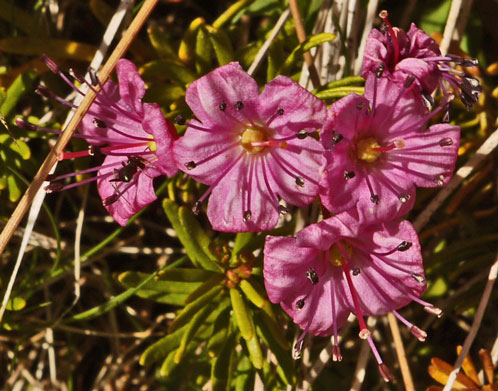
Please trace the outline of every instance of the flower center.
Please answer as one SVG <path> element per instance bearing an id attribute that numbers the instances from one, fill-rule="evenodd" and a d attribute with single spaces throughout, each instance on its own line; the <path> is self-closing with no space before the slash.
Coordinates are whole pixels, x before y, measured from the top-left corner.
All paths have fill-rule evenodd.
<path id="1" fill-rule="evenodd" d="M 377 149 L 381 147 L 380 146 L 377 141 L 373 138 L 365 138 L 367 139 L 362 139 L 358 141 L 357 145 L 356 154 L 358 159 L 366 161 L 368 163 L 372 163 L 376 161 L 382 152 Z"/>
<path id="2" fill-rule="evenodd" d="M 258 144 L 267 141 L 267 136 L 263 129 L 252 128 L 248 128 L 243 131 L 241 138 L 241 143 L 245 150 L 250 153 L 253 154 L 257 153 L 264 149 L 264 146 Z"/>
<path id="3" fill-rule="evenodd" d="M 329 261 L 332 266 L 341 266 L 345 259 L 343 253 L 339 247 L 335 244 L 330 248 L 329 253 Z M 351 258 L 352 252 L 352 248 L 350 244 L 346 242 L 343 242 L 343 248 L 346 252 L 348 257 Z"/>

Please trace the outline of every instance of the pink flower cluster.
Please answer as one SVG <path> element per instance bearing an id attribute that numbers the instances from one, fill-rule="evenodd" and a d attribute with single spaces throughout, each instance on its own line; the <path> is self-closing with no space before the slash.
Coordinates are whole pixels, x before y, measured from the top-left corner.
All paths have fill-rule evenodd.
<path id="1" fill-rule="evenodd" d="M 78 136 L 87 140 L 91 146 L 88 151 L 65 153 L 61 159 L 100 153 L 106 155 L 103 165 L 83 172 L 98 171 L 98 175 L 86 181 L 96 180 L 105 207 L 118 223 L 124 225 L 136 212 L 156 199 L 152 179 L 161 175 L 171 176 L 180 170 L 208 187 L 193 208 L 195 213 L 202 212 L 202 204 L 208 197 L 207 216 L 214 230 L 228 232 L 258 232 L 272 229 L 291 208 L 305 206 L 320 198 L 326 220 L 308 226 L 291 238 L 267 236 L 264 251 L 264 280 L 270 300 L 280 305 L 304 331 L 295 344 L 293 356 L 300 357 L 306 333 L 334 337 L 334 360 L 341 360 L 337 331 L 352 312 L 357 316 L 360 328 L 359 336 L 369 342 L 383 377 L 388 381 L 391 376 L 375 346 L 363 317 L 391 312 L 422 342 L 427 334 L 396 311 L 413 300 L 429 312 L 441 317 L 442 311 L 419 298 L 426 288 L 421 251 L 417 235 L 410 222 L 398 220 L 413 208 L 417 187 L 441 187 L 448 183 L 455 167 L 461 130 L 447 122 L 449 104 L 453 97 L 442 81 L 447 81 L 469 108 L 477 100 L 480 90 L 477 80 L 449 67 L 448 63 L 475 65 L 474 61 L 441 54 L 435 41 L 414 25 L 407 32 L 392 27 L 383 11 L 384 31 L 373 30 L 367 42 L 362 74 L 366 81 L 364 95 L 350 94 L 330 107 L 288 77 L 280 76 L 267 84 L 261 93 L 255 80 L 234 62 L 221 67 L 193 82 L 186 91 L 186 101 L 195 118 L 187 122 L 181 118 L 177 122 L 188 125 L 185 134 L 178 139 L 174 126 L 164 118 L 158 105 L 141 102 L 146 88 L 135 67 L 129 60 L 120 60 L 117 66 L 118 85 L 110 81 L 98 88 L 80 79 L 97 93 L 97 99 L 84 119 Z M 47 191 L 59 191 L 76 185 L 62 182 L 73 174 L 52 176 Z M 445 96 L 436 108 L 431 95 L 439 84 Z M 441 112 L 444 122 L 428 126 L 429 121 Z M 51 60 L 45 59 L 51 69 L 65 77 Z M 18 125 L 33 126 L 20 119 Z"/>

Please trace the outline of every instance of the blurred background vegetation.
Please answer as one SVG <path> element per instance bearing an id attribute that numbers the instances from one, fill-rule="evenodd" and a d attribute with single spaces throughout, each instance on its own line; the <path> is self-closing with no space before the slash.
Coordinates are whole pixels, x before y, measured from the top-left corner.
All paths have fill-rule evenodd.
<path id="1" fill-rule="evenodd" d="M 189 209 L 204 190 L 181 174 L 171 179 L 157 179 L 159 198 L 122 229 L 108 216 L 93 184 L 46 196 L 0 327 L 0 388 L 7 390 L 224 390 L 237 389 L 293 390 L 313 383 L 313 389 L 349 390 L 358 375 L 357 366 L 361 344 L 355 326 L 342 329 L 343 362 L 320 364 L 319 354 L 330 345 L 327 338 L 309 339 L 307 352 L 301 361 L 292 361 L 290 348 L 298 330 L 279 307 L 270 305 L 263 290 L 261 248 L 265 234 L 221 234 L 212 231 L 205 217 L 194 218 Z M 13 121 L 20 116 L 53 129 L 61 129 L 68 109 L 33 92 L 42 83 L 62 97 L 72 92 L 58 75 L 51 74 L 40 60 L 42 52 L 54 58 L 62 70 L 74 69 L 84 75 L 119 1 L 46 0 L 28 1 L 0 0 L 0 110 L 17 142 L 0 124 L 0 229 L 4 225 L 54 142 L 54 136 L 17 128 Z M 491 154 L 442 206 L 420 233 L 429 287 L 424 298 L 443 308 L 446 314 L 440 320 L 425 313 L 419 306 L 410 305 L 402 311 L 406 317 L 429 333 L 426 343 L 419 343 L 405 329 L 401 330 L 416 391 L 438 383 L 427 374 L 431 358 L 438 357 L 451 364 L 469 331 L 492 264 L 496 257 L 498 235 L 496 154 Z M 238 60 L 247 70 L 287 5 L 286 0 L 224 1 L 162 0 L 126 55 L 136 63 L 148 87 L 146 100 L 158 102 L 167 118 L 192 116 L 183 99 L 188 84 L 218 66 Z M 482 81 L 483 95 L 470 113 L 457 101 L 453 103 L 452 122 L 462 127 L 459 167 L 466 162 L 497 127 L 498 101 L 498 0 L 474 0 L 460 41 L 451 47 L 450 52 L 479 58 L 480 66 L 470 71 Z M 280 72 L 300 80 L 303 52 L 335 38 L 317 27 L 323 0 L 303 0 L 299 3 L 309 38 L 305 45 L 299 45 L 291 16 L 270 47 L 269 54 L 254 75 L 261 86 Z M 407 29 L 412 21 L 440 42 L 452 1 L 447 0 L 379 1 L 378 10 L 389 9 L 391 23 Z M 378 317 L 374 336 L 397 381 L 386 385 L 379 376 L 374 360 L 368 360 L 362 390 L 404 390 L 387 317 Z M 475 362 L 480 348 L 490 349 L 496 344 L 498 291 L 494 290 L 471 351 Z M 1 257 L 0 290 L 3 295 L 12 272 L 24 230 L 20 227 Z M 352 91 L 361 91 L 362 79 L 350 78 L 344 83 L 330 83 L 315 92 L 329 103 Z M 293 211 L 291 220 L 276 233 L 291 236 L 295 226 L 309 222 L 309 210 Z M 409 220 L 421 213 L 438 190 L 420 190 Z M 101 163 L 88 159 L 59 163 L 58 172 L 70 172 Z M 75 297 L 75 248 L 81 247 L 81 293 Z M 347 32 L 336 32 L 337 49 L 348 57 Z M 363 23 L 369 1 L 357 1 L 358 29 Z M 123 23 L 128 25 L 142 3 L 132 3 Z M 87 146 L 75 139 L 67 148 L 79 150 Z M 355 74 L 346 70 L 334 75 L 340 79 Z M 76 219 L 84 211 L 84 222 L 80 231 Z M 309 370 L 320 366 L 318 375 Z"/>

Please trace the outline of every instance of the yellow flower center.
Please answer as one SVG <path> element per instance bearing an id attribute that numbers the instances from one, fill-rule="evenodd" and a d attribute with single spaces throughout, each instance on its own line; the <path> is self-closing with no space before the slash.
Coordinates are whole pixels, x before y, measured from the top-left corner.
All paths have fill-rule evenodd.
<path id="1" fill-rule="evenodd" d="M 245 150 L 250 153 L 254 154 L 259 152 L 264 149 L 264 146 L 253 146 L 252 143 L 258 143 L 267 141 L 267 136 L 263 129 L 248 128 L 243 131 L 241 138 L 241 143 Z"/>
<path id="2" fill-rule="evenodd" d="M 332 266 L 341 266 L 343 261 L 345 260 L 344 254 L 342 252 L 339 247 L 335 244 L 330 248 L 329 253 L 329 261 Z M 345 242 L 341 242 L 342 246 L 346 253 L 349 259 L 350 257 L 351 259 L 352 252 L 352 248 L 349 244 Z"/>
<path id="3" fill-rule="evenodd" d="M 373 150 L 375 148 L 381 148 L 377 141 L 373 138 L 366 138 L 358 141 L 357 146 L 356 154 L 357 158 L 365 161 L 371 163 L 375 162 L 381 154 L 381 152 Z"/>

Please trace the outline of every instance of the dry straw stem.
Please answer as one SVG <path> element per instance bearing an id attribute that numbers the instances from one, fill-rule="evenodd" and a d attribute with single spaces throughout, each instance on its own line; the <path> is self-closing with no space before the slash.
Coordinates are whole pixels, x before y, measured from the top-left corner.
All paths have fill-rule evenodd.
<path id="1" fill-rule="evenodd" d="M 297 36 L 300 43 L 304 42 L 307 38 L 301 14 L 299 8 L 297 0 L 289 0 L 289 6 L 295 23 Z M 318 88 L 320 85 L 320 79 L 318 73 L 314 64 L 314 61 L 309 51 L 302 54 L 309 70 L 311 80 L 314 88 Z"/>
<path id="2" fill-rule="evenodd" d="M 0 236 L 0 254 L 2 254 L 7 244 L 26 213 L 34 198 L 50 171 L 52 167 L 57 161 L 57 156 L 65 147 L 70 140 L 75 130 L 95 99 L 95 93 L 88 91 L 80 106 L 79 106 L 70 122 L 45 160 L 11 216 Z M 144 4 L 130 25 L 128 29 L 103 67 L 100 73 L 100 79 L 103 84 L 106 81 L 113 70 L 117 62 L 124 54 L 158 2 L 158 0 L 145 0 Z"/>
<path id="3" fill-rule="evenodd" d="M 465 358 L 469 352 L 470 348 L 479 328 L 488 302 L 495 282 L 498 274 L 498 253 L 494 263 L 491 267 L 487 282 L 482 296 L 470 331 L 465 340 L 461 351 L 454 365 L 454 368 L 450 374 L 447 382 L 442 391 L 450 391 L 452 388 Z"/>
<path id="4" fill-rule="evenodd" d="M 412 378 L 401 336 L 396 317 L 392 313 L 388 313 L 387 317 L 392 334 L 401 372 L 406 391 L 415 391 L 415 389 Z"/>
<path id="5" fill-rule="evenodd" d="M 454 34 L 460 11 L 462 7 L 463 0 L 453 0 L 451 4 L 450 10 L 443 35 L 443 38 L 441 43 L 440 48 L 442 55 L 445 55 L 447 52 Z"/>

